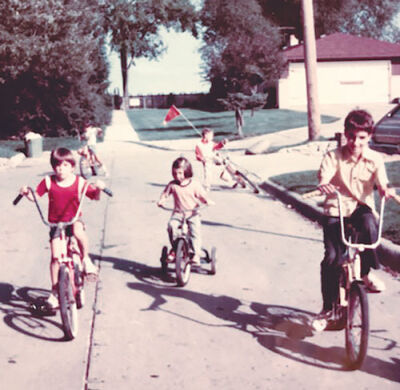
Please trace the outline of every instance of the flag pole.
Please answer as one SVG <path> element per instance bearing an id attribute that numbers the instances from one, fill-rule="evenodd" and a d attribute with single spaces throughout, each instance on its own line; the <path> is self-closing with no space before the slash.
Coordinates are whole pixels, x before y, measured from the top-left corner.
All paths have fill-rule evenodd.
<path id="1" fill-rule="evenodd" d="M 180 114 L 190 125 L 201 137 L 202 135 L 198 129 L 192 124 L 190 120 L 187 119 L 185 115 L 180 111 L 182 110 L 179 110 Z"/>

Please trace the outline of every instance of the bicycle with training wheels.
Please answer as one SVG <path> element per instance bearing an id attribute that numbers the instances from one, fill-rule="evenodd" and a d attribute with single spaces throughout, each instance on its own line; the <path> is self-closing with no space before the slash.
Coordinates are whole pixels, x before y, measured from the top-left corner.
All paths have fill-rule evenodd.
<path id="1" fill-rule="evenodd" d="M 217 165 L 222 165 L 223 169 L 220 175 L 221 180 L 227 173 L 234 182 L 233 189 L 239 186 L 243 188 L 249 187 L 254 193 L 260 193 L 258 186 L 250 176 L 256 177 L 256 175 L 247 171 L 240 167 L 231 160 L 227 154 L 223 154 L 217 153 L 216 156 Z"/>
<path id="2" fill-rule="evenodd" d="M 199 213 L 199 211 L 205 206 L 199 206 L 192 210 L 187 210 L 179 212 L 177 210 L 160 205 L 159 207 L 165 210 L 182 215 L 182 218 L 179 223 L 177 236 L 172 246 L 171 251 L 169 251 L 167 246 L 163 247 L 160 259 L 162 271 L 166 274 L 168 273 L 170 264 L 174 264 L 177 284 L 180 287 L 185 286 L 189 281 L 192 269 L 192 259 L 194 254 L 190 244 L 189 230 L 187 225 L 187 221 L 190 217 Z M 200 264 L 209 264 L 210 266 L 208 273 L 212 275 L 216 275 L 216 248 L 212 246 L 210 254 L 206 249 L 203 248 L 204 255 L 200 260 Z M 169 254 L 172 250 L 175 255 L 170 258 Z M 185 214 L 189 212 L 193 214 L 189 217 Z"/>
<path id="3" fill-rule="evenodd" d="M 80 197 L 78 209 L 76 215 L 68 222 L 51 223 L 45 219 L 42 211 L 34 191 L 30 186 L 28 190 L 31 194 L 42 221 L 47 227 L 58 229 L 60 242 L 60 252 L 57 258 L 60 266 L 58 273 L 58 295 L 59 307 L 65 338 L 67 340 L 72 340 L 77 336 L 78 330 L 78 314 L 77 309 L 81 309 L 84 305 L 85 298 L 84 289 L 84 281 L 85 279 L 82 264 L 82 256 L 75 237 L 66 234 L 67 227 L 71 226 L 78 220 L 82 206 L 89 184 L 87 181 L 84 186 Z M 33 310 L 43 313 L 52 311 L 43 300 L 33 305 Z M 17 205 L 24 195 L 19 194 L 14 200 L 12 204 Z M 108 195 L 112 196 L 112 191 L 106 188 L 102 190 Z"/>
<path id="4" fill-rule="evenodd" d="M 337 294 L 337 299 L 333 305 L 332 316 L 328 319 L 315 319 L 312 324 L 314 329 L 318 331 L 327 330 L 340 330 L 345 329 L 345 342 L 348 367 L 352 369 L 357 369 L 361 367 L 367 352 L 368 347 L 369 329 L 369 310 L 367 294 L 367 289 L 361 277 L 361 264 L 360 253 L 366 249 L 376 249 L 380 244 L 382 233 L 383 219 L 385 203 L 385 197 L 381 199 L 379 216 L 378 233 L 377 239 L 374 243 L 368 244 L 357 242 L 358 234 L 355 228 L 351 224 L 346 224 L 343 215 L 341 194 L 336 189 L 336 194 L 338 201 L 339 210 L 340 232 L 342 241 L 346 247 L 343 257 L 339 277 L 339 290 Z M 321 191 L 317 190 L 304 195 L 305 198 L 321 195 Z"/>

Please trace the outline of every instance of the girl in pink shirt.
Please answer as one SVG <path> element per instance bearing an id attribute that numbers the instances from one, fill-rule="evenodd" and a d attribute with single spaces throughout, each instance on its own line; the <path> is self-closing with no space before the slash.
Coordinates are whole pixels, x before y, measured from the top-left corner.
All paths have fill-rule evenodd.
<path id="1" fill-rule="evenodd" d="M 168 234 L 173 249 L 170 254 L 170 258 L 174 256 L 173 248 L 177 233 L 183 217 L 182 212 L 186 214 L 189 235 L 190 237 L 190 244 L 193 250 L 194 254 L 192 261 L 195 263 L 200 263 L 201 247 L 201 222 L 199 213 L 193 210 L 201 204 L 214 204 L 211 200 L 207 199 L 207 194 L 203 186 L 197 181 L 193 179 L 193 173 L 191 164 L 186 158 L 180 157 L 173 162 L 172 169 L 172 175 L 174 179 L 165 188 L 161 195 L 158 206 L 163 206 L 169 196 L 173 196 L 174 206 L 174 210 L 168 224 Z"/>
<path id="2" fill-rule="evenodd" d="M 48 212 L 48 221 L 54 223 L 71 221 L 76 214 L 79 206 L 80 195 L 83 189 L 85 183 L 84 179 L 74 174 L 76 162 L 72 153 L 69 149 L 63 148 L 59 148 L 52 151 L 50 161 L 55 175 L 45 177 L 38 185 L 36 189 L 36 194 L 41 197 L 48 192 L 49 203 Z M 71 229 L 67 229 L 67 234 L 75 236 L 82 254 L 84 271 L 88 274 L 97 274 L 97 268 L 92 262 L 89 256 L 89 250 L 88 239 L 84 224 L 82 220 L 78 219 L 71 227 Z M 51 228 L 50 233 L 51 258 L 50 271 L 52 286 L 52 292 L 47 300 L 50 306 L 55 307 L 59 303 L 56 296 L 57 290 L 59 263 L 57 259 L 60 252 L 58 236 L 58 229 Z M 98 181 L 95 185 L 90 184 L 85 195 L 91 199 L 99 200 L 101 190 L 104 189 L 104 182 Z M 28 199 L 33 200 L 27 186 L 21 188 L 20 193 L 28 197 Z"/>

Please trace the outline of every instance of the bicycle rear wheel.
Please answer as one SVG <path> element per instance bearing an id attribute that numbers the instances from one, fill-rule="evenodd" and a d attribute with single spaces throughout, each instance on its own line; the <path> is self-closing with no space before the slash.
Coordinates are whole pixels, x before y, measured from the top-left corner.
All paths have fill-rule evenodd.
<path id="1" fill-rule="evenodd" d="M 78 260 L 80 263 L 80 257 L 76 255 L 76 258 L 74 258 L 74 276 L 75 286 L 77 290 L 76 295 L 76 301 L 77 309 L 80 309 L 84 306 L 85 302 L 84 280 L 84 276 L 78 263 L 77 264 Z"/>
<path id="2" fill-rule="evenodd" d="M 175 260 L 177 284 L 181 287 L 185 286 L 188 282 L 190 278 L 191 270 L 191 265 L 189 257 L 188 248 L 186 241 L 182 238 L 177 240 L 176 249 L 176 255 Z"/>
<path id="3" fill-rule="evenodd" d="M 59 286 L 59 300 L 60 310 L 64 333 L 67 340 L 71 340 L 77 336 L 78 330 L 78 320 L 77 307 L 74 296 L 70 273 L 68 268 L 65 264 L 61 264 L 59 272 L 59 278 L 58 282 Z"/>
<path id="4" fill-rule="evenodd" d="M 92 177 L 93 173 L 93 171 L 90 163 L 88 159 L 87 159 L 85 155 L 81 156 L 79 164 L 80 169 L 80 173 L 82 177 L 86 179 L 90 179 Z"/>
<path id="5" fill-rule="evenodd" d="M 368 301 L 364 286 L 358 282 L 353 282 L 350 288 L 346 330 L 346 348 L 349 368 L 354 369 L 360 368 L 366 355 L 368 346 L 369 324 L 369 316 Z"/>
<path id="6" fill-rule="evenodd" d="M 239 177 L 240 176 L 252 189 L 254 193 L 258 193 L 260 192 L 258 186 L 243 173 L 241 171 L 237 170 L 236 173 Z"/>
<path id="7" fill-rule="evenodd" d="M 210 261 L 210 269 L 209 273 L 212 275 L 215 275 L 216 273 L 216 248 L 214 247 L 213 246 L 211 250 Z"/>

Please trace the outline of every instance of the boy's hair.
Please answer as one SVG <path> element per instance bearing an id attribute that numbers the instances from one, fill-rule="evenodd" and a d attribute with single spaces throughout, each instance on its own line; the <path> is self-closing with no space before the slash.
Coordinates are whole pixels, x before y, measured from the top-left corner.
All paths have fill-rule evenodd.
<path id="1" fill-rule="evenodd" d="M 347 116 L 345 120 L 344 127 L 345 133 L 351 131 L 365 131 L 371 134 L 374 130 L 374 121 L 370 113 L 364 110 L 352 110 Z"/>
<path id="2" fill-rule="evenodd" d="M 51 152 L 50 162 L 52 167 L 54 169 L 64 161 L 66 161 L 70 163 L 74 168 L 76 164 L 76 163 L 75 159 L 71 151 L 71 150 L 61 147 L 56 149 Z"/>
<path id="3" fill-rule="evenodd" d="M 173 170 L 180 168 L 183 168 L 184 170 L 184 176 L 185 178 L 189 178 L 193 177 L 193 172 L 191 163 L 184 157 L 179 157 L 173 162 L 172 169 Z"/>
<path id="4" fill-rule="evenodd" d="M 209 128 L 204 128 L 202 131 L 202 135 L 203 137 L 207 134 L 213 132 L 213 130 Z"/>

